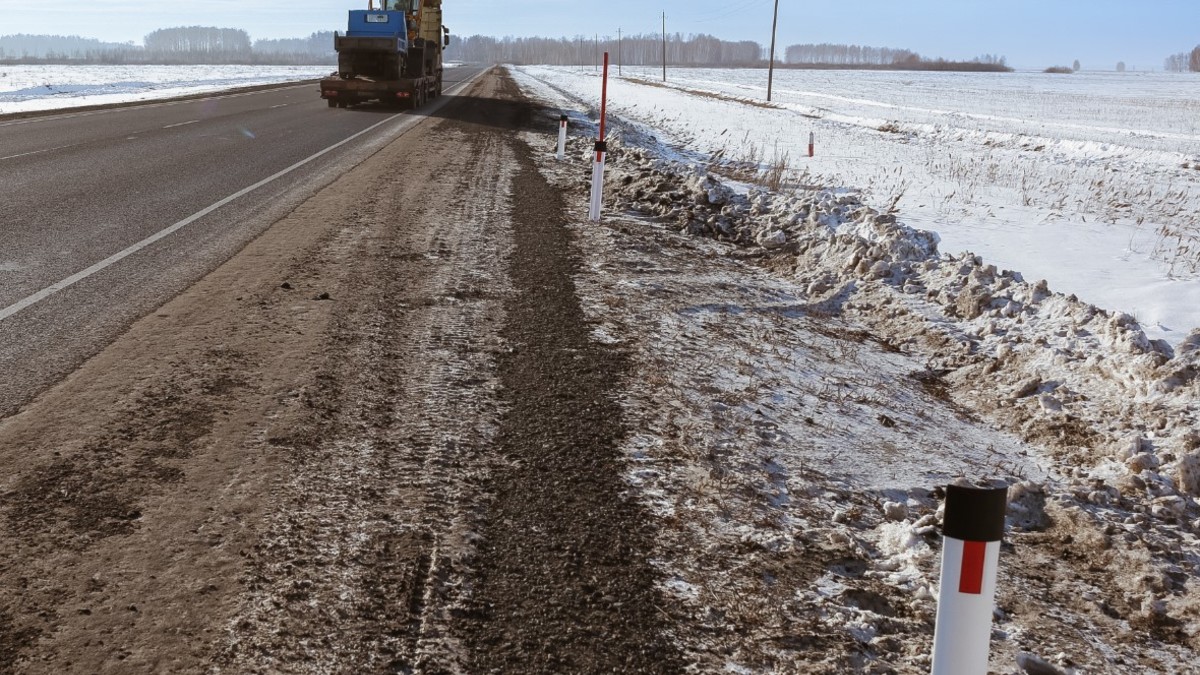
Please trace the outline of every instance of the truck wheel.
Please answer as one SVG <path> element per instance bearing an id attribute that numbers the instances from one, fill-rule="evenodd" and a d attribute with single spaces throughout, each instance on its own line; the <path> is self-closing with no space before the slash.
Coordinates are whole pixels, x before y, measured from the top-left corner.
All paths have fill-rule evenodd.
<path id="1" fill-rule="evenodd" d="M 337 101 L 336 101 L 332 99 L 326 99 L 328 107 L 332 108 L 336 108 L 337 106 Z"/>

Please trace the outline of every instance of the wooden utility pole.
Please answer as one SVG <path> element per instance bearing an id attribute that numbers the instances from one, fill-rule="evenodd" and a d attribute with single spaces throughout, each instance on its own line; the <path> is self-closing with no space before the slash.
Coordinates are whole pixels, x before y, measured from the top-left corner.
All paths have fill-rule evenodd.
<path id="1" fill-rule="evenodd" d="M 772 99 L 773 73 L 775 56 L 776 38 L 778 15 L 779 0 L 775 0 L 774 7 L 774 15 L 772 27 L 772 32 L 769 59 L 769 70 L 768 79 L 767 100 L 769 103 Z"/>
<path id="2" fill-rule="evenodd" d="M 667 46 L 666 39 L 666 17 L 665 12 L 663 12 L 662 19 L 662 74 L 662 81 L 666 83 Z"/>
<path id="3" fill-rule="evenodd" d="M 618 66 L 618 73 L 619 77 L 621 76 L 622 62 L 622 30 L 619 26 L 618 31 L 618 52 L 617 56 Z"/>

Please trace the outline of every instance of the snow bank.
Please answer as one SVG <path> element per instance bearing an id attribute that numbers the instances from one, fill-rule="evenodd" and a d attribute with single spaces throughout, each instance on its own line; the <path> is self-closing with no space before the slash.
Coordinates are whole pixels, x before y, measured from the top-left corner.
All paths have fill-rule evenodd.
<path id="1" fill-rule="evenodd" d="M 858 195 L 821 191 L 810 196 L 780 195 L 754 189 L 738 192 L 708 171 L 687 166 L 666 167 L 648 151 L 612 144 L 606 187 L 616 198 L 615 206 L 649 214 L 688 233 L 781 253 L 771 261 L 809 289 L 811 302 L 831 312 L 847 312 L 880 334 L 896 336 L 898 348 L 932 354 L 934 363 L 983 406 L 1026 418 L 1042 417 L 1079 418 L 1119 439 L 1150 424 L 1155 447 L 1167 449 L 1173 458 L 1161 468 L 1175 471 L 1186 432 L 1200 428 L 1195 406 L 1200 397 L 1200 330 L 1193 331 L 1176 349 L 1162 340 L 1150 340 L 1134 316 L 1108 311 L 1050 289 L 1046 281 L 1027 281 L 1018 271 L 1000 270 L 973 254 L 941 255 L 936 234 L 909 227 L 892 215 L 864 205 Z M 1100 448 L 1088 448 L 1094 465 L 1103 454 Z M 1148 421 L 1142 415 L 1148 410 L 1156 411 Z"/>
<path id="2" fill-rule="evenodd" d="M 673 70 L 667 83 L 628 77 L 611 81 L 609 111 L 679 156 L 726 166 L 751 163 L 755 171 L 781 162 L 790 168 L 784 177 L 796 184 L 826 186 L 858 193 L 862 202 L 885 212 L 898 207 L 909 224 L 938 234 L 944 252 L 972 251 L 999 267 L 1014 269 L 1102 307 L 1135 315 L 1148 336 L 1178 345 L 1200 322 L 1200 230 L 1193 216 L 1200 208 L 1200 80 L 1177 75 L 1093 73 L 1054 79 L 1038 74 L 887 73 L 788 71 L 777 73 L 774 103 L 764 104 L 765 73 L 760 70 Z M 542 94 L 563 99 L 569 109 L 596 101 L 600 87 L 596 74 L 569 68 L 525 67 L 517 72 Z M 807 158 L 808 131 L 817 132 L 817 157 Z"/>

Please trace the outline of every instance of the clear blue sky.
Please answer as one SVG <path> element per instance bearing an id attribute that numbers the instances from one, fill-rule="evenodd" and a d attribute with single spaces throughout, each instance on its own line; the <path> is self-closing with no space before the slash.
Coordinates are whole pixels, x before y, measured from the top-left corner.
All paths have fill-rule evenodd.
<path id="1" fill-rule="evenodd" d="M 1080 60 L 1085 68 L 1113 68 L 1119 59 L 1141 69 L 1161 68 L 1164 57 L 1200 45 L 1200 0 L 796 0 L 780 0 L 780 46 L 804 42 L 828 42 L 911 49 L 930 57 L 969 58 L 985 53 L 1003 54 L 1017 67 L 1040 67 Z M 243 28 L 255 38 L 301 37 L 318 30 L 343 29 L 346 9 L 364 7 L 367 0 L 88 0 L 70 3 L 56 0 L 0 0 L 0 34 L 33 33 L 79 35 L 117 42 L 138 41 L 152 29 L 183 25 L 203 25 Z M 667 14 L 668 32 L 707 33 L 726 39 L 769 42 L 773 0 L 611 0 L 591 2 L 572 0 L 443 0 L 447 23 L 455 34 L 535 36 L 615 35 L 618 27 L 630 34 L 660 30 L 662 10 Z"/>

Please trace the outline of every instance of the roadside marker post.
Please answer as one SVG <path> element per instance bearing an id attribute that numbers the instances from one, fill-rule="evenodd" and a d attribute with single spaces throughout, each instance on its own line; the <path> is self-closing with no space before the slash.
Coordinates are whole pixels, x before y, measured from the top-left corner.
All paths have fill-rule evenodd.
<path id="1" fill-rule="evenodd" d="M 989 647 L 1001 541 L 1003 537 L 1008 488 L 986 489 L 952 486 L 947 487 L 943 531 L 943 553 L 931 675 L 985 675 L 988 671 Z"/>
<path id="2" fill-rule="evenodd" d="M 560 122 L 558 142 L 556 158 L 560 162 L 564 160 L 565 156 L 565 147 L 567 135 L 568 121 L 568 116 L 564 114 L 560 118 Z"/>
<path id="3" fill-rule="evenodd" d="M 810 158 L 814 157 L 815 151 L 815 132 L 810 131 L 808 147 L 808 155 Z"/>
<path id="4" fill-rule="evenodd" d="M 595 147 L 591 192 L 591 200 L 589 218 L 592 222 L 599 222 L 601 217 L 603 194 L 603 179 L 606 151 L 606 143 L 602 141 L 596 141 Z"/>
<path id="5" fill-rule="evenodd" d="M 607 149 L 605 137 L 607 85 L 609 65 L 609 53 L 604 51 L 603 60 L 603 68 L 602 91 L 600 113 L 599 137 L 594 147 L 594 159 L 592 180 L 591 199 L 589 217 L 592 222 L 599 222 L 601 218 L 603 195 L 603 176 Z"/>

